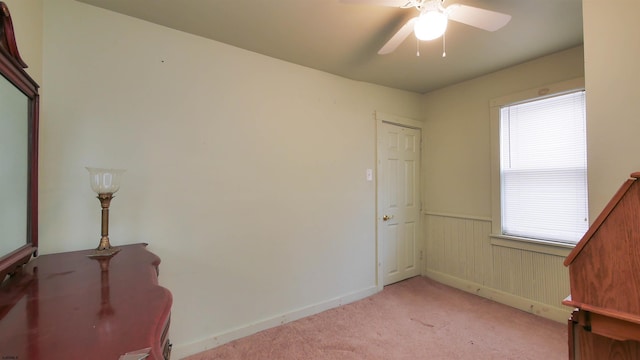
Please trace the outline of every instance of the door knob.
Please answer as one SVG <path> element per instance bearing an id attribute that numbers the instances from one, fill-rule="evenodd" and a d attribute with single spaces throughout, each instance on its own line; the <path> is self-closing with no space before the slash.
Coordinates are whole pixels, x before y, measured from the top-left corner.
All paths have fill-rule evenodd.
<path id="1" fill-rule="evenodd" d="M 387 221 L 392 218 L 393 218 L 393 215 L 389 216 L 390 215 L 384 215 L 382 219 L 384 220 L 382 221 Z"/>

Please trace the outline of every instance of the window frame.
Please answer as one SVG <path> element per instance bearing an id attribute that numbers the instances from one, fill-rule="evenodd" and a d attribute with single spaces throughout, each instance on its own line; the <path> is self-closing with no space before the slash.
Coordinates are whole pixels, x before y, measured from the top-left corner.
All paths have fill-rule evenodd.
<path id="1" fill-rule="evenodd" d="M 521 102 L 536 100 L 582 90 L 585 90 L 585 78 L 581 77 L 519 92 L 492 99 L 490 101 L 491 141 L 491 193 L 492 231 L 491 236 L 493 245 L 521 248 L 539 247 L 540 252 L 557 254 L 557 249 L 566 249 L 568 253 L 576 244 L 546 240 L 519 237 L 502 234 L 502 216 L 500 158 L 500 111 L 503 106 Z"/>

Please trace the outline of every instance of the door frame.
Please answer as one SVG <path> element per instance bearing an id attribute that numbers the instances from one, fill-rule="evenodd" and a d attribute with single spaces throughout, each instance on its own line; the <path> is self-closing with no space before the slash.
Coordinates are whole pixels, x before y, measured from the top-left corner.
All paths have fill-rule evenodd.
<path id="1" fill-rule="evenodd" d="M 424 135 L 423 123 L 415 120 L 375 111 L 376 131 L 376 228 L 376 283 L 378 291 L 383 290 L 383 268 L 381 236 L 383 229 L 383 222 L 382 217 L 383 212 L 381 199 L 383 199 L 385 194 L 380 180 L 384 177 L 383 176 L 381 163 L 384 137 L 383 139 L 382 123 L 387 123 L 403 127 L 420 130 L 420 164 L 418 194 L 421 204 L 419 218 L 419 230 L 418 239 L 420 255 L 420 272 L 423 273 L 423 252 L 424 250 L 422 224 L 422 214 L 423 205 L 422 190 L 424 182 L 424 167 L 422 163 L 424 158 L 422 143 Z"/>

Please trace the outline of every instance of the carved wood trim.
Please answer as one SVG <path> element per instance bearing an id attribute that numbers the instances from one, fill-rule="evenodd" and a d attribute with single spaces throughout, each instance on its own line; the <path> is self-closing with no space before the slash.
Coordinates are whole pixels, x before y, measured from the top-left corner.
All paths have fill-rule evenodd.
<path id="1" fill-rule="evenodd" d="M 8 53 L 9 57 L 13 59 L 16 63 L 18 65 L 23 68 L 28 68 L 27 64 L 21 58 L 18 50 L 11 16 L 8 7 L 4 2 L 0 1 L 0 48 Z"/>

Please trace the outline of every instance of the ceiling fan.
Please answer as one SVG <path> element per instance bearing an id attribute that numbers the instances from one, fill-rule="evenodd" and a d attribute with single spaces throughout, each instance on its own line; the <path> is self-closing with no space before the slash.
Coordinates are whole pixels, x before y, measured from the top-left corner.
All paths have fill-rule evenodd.
<path id="1" fill-rule="evenodd" d="M 495 31 L 506 25 L 511 19 L 510 15 L 466 5 L 460 4 L 454 4 L 444 7 L 444 0 L 340 0 L 344 3 L 368 4 L 404 8 L 414 8 L 419 11 L 419 15 L 407 21 L 387 42 L 378 52 L 378 54 L 387 54 L 392 52 L 413 32 L 419 40 L 433 40 L 443 35 L 446 30 L 448 19 L 488 31 Z"/>

